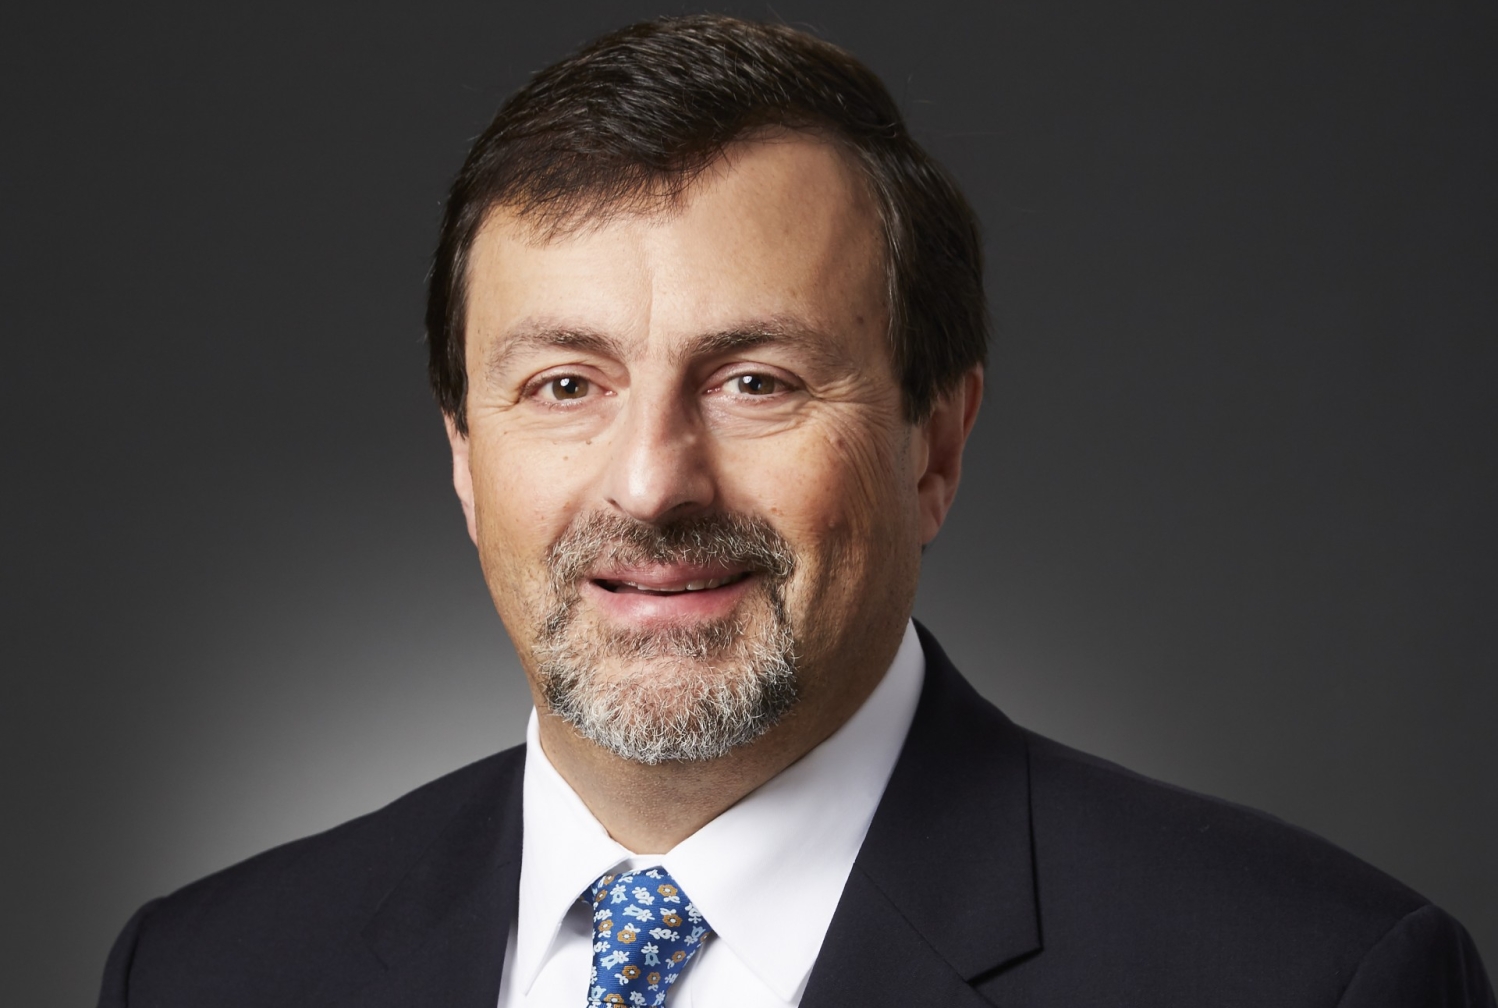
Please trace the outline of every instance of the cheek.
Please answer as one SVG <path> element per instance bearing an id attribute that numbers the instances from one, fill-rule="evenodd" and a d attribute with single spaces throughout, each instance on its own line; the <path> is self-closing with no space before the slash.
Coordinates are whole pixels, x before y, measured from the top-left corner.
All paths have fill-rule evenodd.
<path id="1" fill-rule="evenodd" d="M 582 495 L 578 474 L 587 468 L 577 456 L 578 445 L 534 442 L 503 434 L 487 437 L 475 431 L 470 463 L 474 482 L 474 502 L 480 557 L 490 587 L 496 598 L 532 595 L 544 578 L 544 564 L 539 562 L 576 514 Z"/>
<path id="2" fill-rule="evenodd" d="M 913 479 L 909 477 L 903 439 L 894 431 L 851 424 L 834 429 L 826 425 L 796 451 L 778 451 L 758 468 L 759 510 L 785 535 L 798 556 L 798 569 L 786 590 L 786 602 L 808 670 L 835 666 L 884 633 L 892 621 L 908 613 L 919 568 L 919 532 Z"/>
<path id="3" fill-rule="evenodd" d="M 905 478 L 903 441 L 892 432 L 851 422 L 844 424 L 824 424 L 789 444 L 779 440 L 761 457 L 732 467 L 739 501 L 736 508 L 764 513 L 806 559 L 823 566 L 878 566 L 878 556 L 897 550 L 900 540 L 915 537 L 913 482 Z"/>

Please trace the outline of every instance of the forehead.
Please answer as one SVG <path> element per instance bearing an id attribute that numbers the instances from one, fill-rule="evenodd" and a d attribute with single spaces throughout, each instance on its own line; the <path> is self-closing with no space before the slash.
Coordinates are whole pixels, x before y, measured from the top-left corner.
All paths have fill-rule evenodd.
<path id="1" fill-rule="evenodd" d="M 736 326 L 761 318 L 791 319 L 810 330 L 834 332 L 881 327 L 886 313 L 883 244 L 877 209 L 861 174 L 839 147 L 802 134 L 738 143 L 694 181 L 670 208 L 651 214 L 624 213 L 551 238 L 504 208 L 493 211 L 474 242 L 468 273 L 468 331 L 470 344 L 503 340 L 506 334 L 543 325 L 605 331 L 621 339 L 658 342 Z"/>

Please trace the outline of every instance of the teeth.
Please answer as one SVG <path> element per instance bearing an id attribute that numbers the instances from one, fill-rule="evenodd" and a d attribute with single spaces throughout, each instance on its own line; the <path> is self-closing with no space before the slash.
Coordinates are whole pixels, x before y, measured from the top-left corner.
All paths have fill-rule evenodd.
<path id="1" fill-rule="evenodd" d="M 737 575 L 728 577 L 691 581 L 682 588 L 673 589 L 652 587 L 621 579 L 617 583 L 640 591 L 658 594 L 666 594 L 679 593 L 685 591 L 698 591 L 718 588 L 737 579 Z"/>

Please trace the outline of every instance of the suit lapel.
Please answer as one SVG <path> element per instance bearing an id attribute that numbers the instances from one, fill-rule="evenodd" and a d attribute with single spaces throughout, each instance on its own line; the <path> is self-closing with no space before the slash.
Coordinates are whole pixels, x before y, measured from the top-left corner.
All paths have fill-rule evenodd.
<path id="1" fill-rule="evenodd" d="M 341 1002 L 366 1008 L 433 1008 L 493 1008 L 497 1001 L 508 933 L 517 911 L 521 847 L 523 757 L 514 759 L 493 790 L 478 796 L 461 810 L 379 906 L 362 935 L 386 969 L 381 977 Z"/>
<path id="2" fill-rule="evenodd" d="M 856 865 L 846 884 L 836 913 L 800 1002 L 801 1008 L 889 1008 L 937 1004 L 946 1008 L 990 1008 L 989 1003 L 973 990 L 876 884 Z"/>
<path id="3" fill-rule="evenodd" d="M 918 625 L 926 661 L 926 678 L 911 729 L 854 866 L 801 1004 L 806 1008 L 828 1008 L 835 1005 L 987 1004 L 968 984 L 1041 947 L 1032 852 L 1027 749 L 1023 734 L 964 681 L 927 631 Z"/>

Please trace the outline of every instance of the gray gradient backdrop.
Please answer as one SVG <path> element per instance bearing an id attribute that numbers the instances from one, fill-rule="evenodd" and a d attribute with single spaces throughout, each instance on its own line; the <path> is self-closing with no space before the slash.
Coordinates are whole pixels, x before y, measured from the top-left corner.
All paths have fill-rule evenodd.
<path id="1" fill-rule="evenodd" d="M 1024 724 L 1152 775 L 1260 807 L 1322 834 L 1418 887 L 1462 918 L 1498 965 L 1498 685 L 1495 681 L 1498 179 L 1498 9 L 1491 3 L 1114 3 L 1107 0 L 870 4 L 780 0 L 730 9 L 809 25 L 867 59 L 902 100 L 920 137 L 958 176 L 985 220 L 997 335 L 989 394 L 952 522 L 929 554 L 918 610 L 981 690 Z M 0 15 L 4 304 L 4 862 L 0 1002 L 21 1007 L 88 1004 L 109 942 L 135 905 L 232 861 L 371 809 L 419 783 L 520 739 L 528 702 L 449 492 L 444 440 L 422 382 L 421 285 L 443 190 L 472 136 L 525 76 L 601 30 L 676 7 L 657 3 L 61 6 Z"/>

